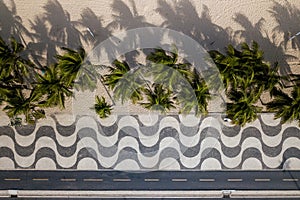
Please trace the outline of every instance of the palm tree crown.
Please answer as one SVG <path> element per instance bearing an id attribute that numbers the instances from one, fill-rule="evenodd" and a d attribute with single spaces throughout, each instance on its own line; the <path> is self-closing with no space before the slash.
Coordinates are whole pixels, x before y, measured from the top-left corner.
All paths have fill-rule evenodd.
<path id="1" fill-rule="evenodd" d="M 105 118 L 109 116 L 110 115 L 112 110 L 112 106 L 108 104 L 103 96 L 102 97 L 96 96 L 96 102 L 94 106 L 94 108 L 96 112 L 100 118 Z"/>

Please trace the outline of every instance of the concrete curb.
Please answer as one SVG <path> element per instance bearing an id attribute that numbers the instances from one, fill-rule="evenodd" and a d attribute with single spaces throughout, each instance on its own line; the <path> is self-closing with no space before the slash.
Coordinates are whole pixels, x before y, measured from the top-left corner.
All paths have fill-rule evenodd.
<path id="1" fill-rule="evenodd" d="M 300 198 L 300 191 L 292 191 L 286 190 L 270 191 L 267 190 L 263 191 L 235 191 L 231 192 L 230 197 L 233 198 Z"/>
<path id="2" fill-rule="evenodd" d="M 290 198 L 300 198 L 300 191 L 283 190 L 271 191 L 266 190 L 264 191 L 237 191 L 233 190 L 227 191 L 216 191 L 182 191 L 178 190 L 174 191 L 118 191 L 64 191 L 42 190 L 0 190 L 0 197 L 8 197 L 31 198 L 43 198 L 47 197 L 54 198 L 114 198 L 225 198 L 223 197 L 232 198 Z"/>
<path id="3" fill-rule="evenodd" d="M 1 198 L 6 197 L 11 197 L 12 194 L 10 194 L 9 190 L 0 190 L 0 196 Z"/>
<path id="4" fill-rule="evenodd" d="M 223 196 L 222 191 L 63 191 L 41 190 L 10 190 L 8 191 L 0 191 L 0 197 L 10 197 L 31 198 L 40 198 L 44 197 L 59 198 L 64 198 L 68 197 L 77 198 L 91 198 L 95 197 L 100 198 L 167 198 L 165 197 L 172 198 L 181 198 L 185 197 L 190 198 L 222 198 Z"/>

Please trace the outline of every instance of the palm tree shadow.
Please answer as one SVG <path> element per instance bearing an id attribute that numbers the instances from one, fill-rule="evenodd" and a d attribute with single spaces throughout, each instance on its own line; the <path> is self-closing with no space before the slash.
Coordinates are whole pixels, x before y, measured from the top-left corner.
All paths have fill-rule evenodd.
<path id="1" fill-rule="evenodd" d="M 166 20 L 160 25 L 165 27 L 182 32 L 187 35 L 191 37 L 201 44 L 205 48 L 208 50 L 213 49 L 223 50 L 223 48 L 229 44 L 235 44 L 234 36 L 230 27 L 225 29 L 212 22 L 209 12 L 210 12 L 207 6 L 203 4 L 203 10 L 200 15 L 191 1 L 187 0 L 182 0 L 173 4 L 172 3 L 168 3 L 164 0 L 159 0 L 158 5 L 157 12 Z"/>
<path id="2" fill-rule="evenodd" d="M 154 25 L 150 23 L 147 22 L 144 16 L 140 15 L 137 10 L 134 0 L 130 0 L 130 6 L 126 5 L 127 4 L 120 0 L 114 0 L 111 6 L 112 7 L 113 15 L 112 13 L 113 21 L 106 27 L 110 30 L 121 30 L 119 31 L 126 30 L 130 30 L 138 28 L 147 27 L 153 27 Z M 133 52 L 129 52 L 124 55 L 125 58 L 128 62 L 130 66 L 135 66 L 139 65 L 136 59 L 139 55 L 140 54 L 136 51 L 131 51 Z M 143 38 L 132 38 L 129 36 L 125 36 L 124 40 L 131 38 L 129 39 L 133 41 L 128 45 L 133 48 L 136 44 L 139 44 L 143 42 L 143 40 L 147 38 L 147 34 L 150 38 L 154 34 L 150 32 L 145 32 L 145 37 Z M 142 49 L 141 51 L 145 53 L 151 51 L 151 49 Z"/>
<path id="3" fill-rule="evenodd" d="M 58 42 L 66 45 L 67 47 L 72 48 L 77 48 L 82 45 L 81 40 L 81 36 L 82 36 L 81 32 L 77 29 L 77 26 L 81 24 L 80 23 L 76 21 L 72 21 L 70 15 L 67 11 L 63 9 L 62 5 L 56 0 L 51 0 L 47 2 L 47 4 L 42 8 L 44 8 L 46 12 L 44 13 L 45 19 L 50 25 L 49 36 L 53 38 Z"/>
<path id="4" fill-rule="evenodd" d="M 44 63 L 48 65 L 55 62 L 55 58 L 54 57 L 57 53 L 57 48 L 64 45 L 64 44 L 55 40 L 50 37 L 48 27 L 47 29 L 46 21 L 44 16 L 36 16 L 34 20 L 30 22 L 31 30 L 33 31 L 32 33 L 33 41 L 28 43 L 28 46 L 31 51 L 32 56 L 36 59 L 38 63 Z"/>
<path id="5" fill-rule="evenodd" d="M 279 25 L 273 30 L 271 34 L 264 29 L 265 21 L 262 17 L 258 22 L 253 24 L 246 16 L 240 13 L 236 13 L 234 20 L 244 29 L 234 31 L 229 27 L 223 28 L 212 22 L 207 5 L 203 5 L 202 13 L 199 15 L 192 2 L 188 0 L 186 1 L 182 0 L 175 3 L 170 3 L 164 0 L 158 0 L 158 7 L 156 11 L 165 19 L 161 26 L 182 32 L 191 37 L 201 44 L 205 49 L 210 50 L 212 49 L 222 51 L 228 44 L 232 44 L 237 47 L 238 41 L 244 40 L 245 42 L 250 43 L 254 40 L 258 42 L 265 53 L 265 58 L 272 63 L 275 62 L 279 62 L 280 66 L 280 73 L 285 75 L 291 73 L 291 70 L 287 62 L 288 58 L 295 58 L 291 55 L 287 54 L 284 47 L 287 45 L 289 36 L 300 31 L 295 28 L 291 31 L 290 27 L 297 27 L 300 15 L 300 11 L 289 3 L 284 6 L 275 2 L 270 11 L 278 23 Z M 284 33 L 284 40 L 277 42 L 278 33 Z M 292 42 L 293 47 L 299 48 L 299 37 L 296 40 Z M 293 25 L 289 24 L 291 20 Z M 285 21 L 286 25 L 282 26 Z"/>
<path id="6" fill-rule="evenodd" d="M 86 8 L 82 11 L 81 15 L 81 19 L 79 21 L 81 24 L 85 29 L 83 32 L 83 37 L 84 41 L 89 43 L 93 45 L 97 45 L 98 44 L 109 37 L 110 35 L 111 37 L 111 31 L 110 31 L 105 27 L 103 26 L 102 21 L 103 21 L 102 17 L 97 16 L 90 8 Z"/>
<path id="7" fill-rule="evenodd" d="M 111 6 L 112 7 L 113 15 L 112 13 L 113 21 L 108 26 L 109 28 L 118 29 L 123 29 L 127 30 L 137 28 L 143 27 L 154 26 L 153 25 L 147 22 L 144 16 L 140 15 L 139 14 L 136 7 L 134 0 L 130 0 L 131 8 L 122 1 L 120 0 L 114 0 Z"/>
<path id="8" fill-rule="evenodd" d="M 273 30 L 274 32 L 278 32 L 279 34 L 283 34 L 283 38 L 284 38 L 282 45 L 287 49 L 290 44 L 293 49 L 299 49 L 300 47 L 300 38 L 296 37 L 292 40 L 289 39 L 300 31 L 299 21 L 300 15 L 300 10 L 296 8 L 293 4 L 287 1 L 286 0 L 284 4 L 281 4 L 275 1 L 273 1 L 273 5 L 271 9 L 269 11 L 272 15 L 273 19 L 277 21 L 277 25 Z"/>
<path id="9" fill-rule="evenodd" d="M 13 0 L 10 0 L 10 5 L 8 6 L 3 2 L 5 1 L 0 1 L 0 34 L 2 38 L 6 41 L 8 41 L 10 37 L 14 37 L 18 41 L 24 43 L 23 35 L 21 34 L 24 34 L 29 37 L 30 37 L 29 31 L 23 26 L 21 17 L 17 15 L 17 11 L 15 3 Z"/>
<path id="10" fill-rule="evenodd" d="M 279 63 L 280 67 L 279 71 L 283 75 L 285 75 L 291 73 L 291 70 L 287 61 L 288 58 L 292 58 L 294 56 L 290 55 L 286 54 L 286 53 L 282 45 L 282 42 L 278 42 L 276 33 L 268 33 L 264 28 L 265 19 L 261 18 L 257 23 L 253 24 L 244 14 L 238 13 L 235 16 L 234 20 L 243 27 L 243 30 L 239 30 L 234 33 L 237 35 L 247 43 L 250 44 L 253 40 L 257 42 L 260 44 L 260 48 L 264 51 L 264 56 L 266 60 L 272 63 L 277 62 Z"/>
<path id="11" fill-rule="evenodd" d="M 142 27 L 155 26 L 147 22 L 145 17 L 139 14 L 134 1 L 130 0 L 128 5 L 121 0 L 114 0 L 111 5 L 113 13 L 112 14 L 113 21 L 104 28 L 101 17 L 99 17 L 89 8 L 82 10 L 80 21 L 72 21 L 70 15 L 62 6 L 58 0 L 50 0 L 44 5 L 45 12 L 30 22 L 32 34 L 23 26 L 21 17 L 17 15 L 16 6 L 13 0 L 11 0 L 9 5 L 0 0 L 0 35 L 7 41 L 12 35 L 19 41 L 25 42 L 22 38 L 24 34 L 32 40 L 28 45 L 32 50 L 31 55 L 36 54 L 36 60 L 41 61 L 46 53 L 47 64 L 54 62 L 54 57 L 59 47 L 64 46 L 71 48 L 77 48 L 82 45 L 83 41 L 96 45 L 112 35 L 112 32 L 120 30 L 128 30 Z M 155 10 L 164 20 L 160 26 L 179 31 L 193 38 L 208 50 L 214 49 L 221 50 L 230 43 L 236 46 L 238 40 L 242 39 L 249 43 L 253 40 L 257 41 L 265 52 L 265 58 L 270 61 L 279 61 L 280 65 L 284 67 L 279 70 L 283 74 L 287 74 L 291 72 L 286 59 L 293 58 L 284 51 L 291 45 L 294 49 L 300 49 L 300 38 L 294 38 L 291 42 L 288 38 L 300 31 L 297 27 L 300 14 L 300 10 L 290 3 L 280 4 L 275 1 L 269 11 L 278 24 L 270 34 L 264 30 L 265 21 L 262 17 L 257 23 L 253 23 L 243 14 L 237 13 L 234 20 L 243 27 L 243 30 L 233 31 L 230 27 L 224 28 L 212 22 L 208 7 L 204 5 L 200 15 L 193 4 L 190 0 L 180 0 L 175 3 L 163 0 L 158 0 L 158 8 Z M 137 55 L 136 51 L 125 55 L 128 60 L 134 60 Z M 108 52 L 117 52 L 118 39 L 116 38 L 114 44 Z M 283 41 L 277 42 L 276 38 L 283 33 Z M 130 44 L 132 46 L 142 38 L 138 38 Z M 79 28 L 85 28 L 82 34 Z"/>
<path id="12" fill-rule="evenodd" d="M 105 46 L 104 44 L 104 50 L 108 56 L 115 53 L 115 51 L 117 44 L 114 37 L 110 37 L 112 36 L 112 32 L 106 27 L 102 24 L 103 19 L 95 14 L 92 9 L 88 8 L 86 8 L 82 11 L 81 15 L 81 19 L 79 21 L 81 26 L 84 30 L 83 31 L 83 41 L 92 46 L 93 50 L 89 53 L 89 58 L 96 58 L 96 60 L 101 62 L 100 59 L 102 53 L 99 45 L 106 40 L 111 41 L 110 45 Z M 103 64 L 108 64 L 106 63 L 100 63 Z M 100 64 L 98 63 L 93 63 L 96 64 Z"/>
<path id="13" fill-rule="evenodd" d="M 62 5 L 56 0 L 49 0 L 44 6 L 45 11 L 42 15 L 36 16 L 34 20 L 30 22 L 32 32 L 33 40 L 29 44 L 29 46 L 32 50 L 32 55 L 35 55 L 37 60 L 48 65 L 55 62 L 55 55 L 57 55 L 59 47 L 66 47 L 75 49 L 82 46 L 81 37 L 82 39 L 82 34 L 78 28 L 80 24 L 78 21 L 71 21 L 70 15 L 67 11 L 63 9 Z M 43 58 L 46 53 L 46 57 L 44 60 Z"/>

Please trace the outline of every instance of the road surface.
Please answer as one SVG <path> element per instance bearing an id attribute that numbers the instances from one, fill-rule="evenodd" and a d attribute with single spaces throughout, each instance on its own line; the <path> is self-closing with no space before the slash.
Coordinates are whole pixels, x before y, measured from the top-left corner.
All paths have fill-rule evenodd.
<path id="1" fill-rule="evenodd" d="M 141 172 L 104 171 L 74 171 L 60 170 L 53 171 L 14 170 L 10 171 L 0 171 L 0 189 L 3 190 L 156 190 L 234 190 L 299 190 L 300 186 L 300 171 L 282 171 L 278 170 L 266 171 L 163 171 Z"/>

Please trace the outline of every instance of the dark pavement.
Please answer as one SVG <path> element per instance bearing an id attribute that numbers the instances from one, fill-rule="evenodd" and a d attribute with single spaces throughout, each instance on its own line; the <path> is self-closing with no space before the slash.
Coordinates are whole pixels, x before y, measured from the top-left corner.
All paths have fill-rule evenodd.
<path id="1" fill-rule="evenodd" d="M 0 171 L 0 190 L 89 190 L 299 190 L 300 186 L 300 171 L 282 171 L 278 170 L 266 171 L 163 171 L 141 172 L 104 171 L 69 171 L 65 170 L 59 171 L 14 170 L 10 171 Z"/>

